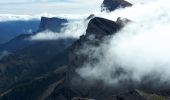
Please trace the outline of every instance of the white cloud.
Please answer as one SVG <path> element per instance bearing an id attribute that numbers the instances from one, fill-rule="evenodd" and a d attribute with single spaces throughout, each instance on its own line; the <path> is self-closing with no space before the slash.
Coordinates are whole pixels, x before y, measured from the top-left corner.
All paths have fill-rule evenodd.
<path id="1" fill-rule="evenodd" d="M 96 48 L 88 46 L 83 48 L 83 51 L 87 53 L 87 54 L 92 51 L 96 54 L 90 56 L 94 58 L 99 58 L 99 62 L 91 64 L 92 63 L 87 63 L 77 70 L 80 75 L 84 78 L 94 80 L 98 79 L 102 80 L 106 83 L 111 85 L 116 84 L 123 80 L 132 80 L 140 83 L 145 76 L 151 75 L 153 80 L 158 77 L 161 82 L 170 82 L 169 78 L 170 76 L 169 72 L 170 70 L 170 29 L 169 31 L 170 23 L 170 12 L 169 0 L 131 0 L 131 2 L 134 2 L 134 5 L 131 7 L 123 9 L 119 9 L 111 13 L 102 13 L 97 15 L 111 20 L 115 20 L 119 17 L 127 18 L 135 22 L 130 24 L 129 24 L 114 36 L 110 40 L 108 38 L 109 44 L 103 43 L 100 48 Z M 124 72 L 117 76 L 115 74 L 117 69 L 122 69 Z M 155 84 L 159 84 L 158 80 Z M 99 55 L 103 53 L 105 55 Z"/>

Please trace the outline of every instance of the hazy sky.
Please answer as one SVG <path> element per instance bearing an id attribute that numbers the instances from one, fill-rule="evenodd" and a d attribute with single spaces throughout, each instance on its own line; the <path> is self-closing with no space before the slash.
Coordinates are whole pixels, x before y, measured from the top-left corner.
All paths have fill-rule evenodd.
<path id="1" fill-rule="evenodd" d="M 99 11 L 99 8 L 103 0 L 0 0 L 0 14 L 16 14 L 29 15 L 33 15 L 46 13 L 53 14 L 82 14 L 96 11 L 98 9 Z"/>

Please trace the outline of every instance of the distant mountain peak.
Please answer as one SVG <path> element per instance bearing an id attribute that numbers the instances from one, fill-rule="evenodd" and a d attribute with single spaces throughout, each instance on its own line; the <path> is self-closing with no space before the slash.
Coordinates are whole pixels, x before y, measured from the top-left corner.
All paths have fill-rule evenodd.
<path id="1" fill-rule="evenodd" d="M 111 35 L 120 29 L 123 25 L 121 24 L 126 23 L 127 23 L 128 19 L 122 18 L 118 18 L 116 22 L 115 20 L 115 22 L 107 19 L 98 17 L 93 17 L 95 18 L 91 19 L 88 25 L 88 27 L 86 31 L 87 35 L 88 35 L 92 34 L 106 36 L 104 35 L 108 36 L 106 35 Z"/>
<path id="2" fill-rule="evenodd" d="M 124 0 L 104 0 L 101 7 L 102 7 L 102 11 L 106 10 L 111 11 L 113 11 L 117 9 L 118 8 L 122 7 L 123 8 L 127 7 L 132 6 L 132 4 Z"/>
<path id="3" fill-rule="evenodd" d="M 68 23 L 67 19 L 65 19 L 54 17 L 50 18 L 46 17 L 41 17 L 41 21 L 39 27 L 38 32 L 47 31 L 48 30 L 49 31 L 56 32 L 60 32 L 61 31 L 61 27 L 65 26 L 63 25 L 67 23 Z"/>

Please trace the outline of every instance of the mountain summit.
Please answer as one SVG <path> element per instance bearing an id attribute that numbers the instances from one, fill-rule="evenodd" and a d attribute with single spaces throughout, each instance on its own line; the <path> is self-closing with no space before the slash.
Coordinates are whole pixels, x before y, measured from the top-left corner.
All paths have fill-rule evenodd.
<path id="1" fill-rule="evenodd" d="M 127 7 L 132 6 L 132 4 L 124 0 L 104 0 L 102 5 L 101 8 L 102 6 L 102 11 L 106 10 L 111 11 L 113 11 L 117 9 L 118 8 L 123 8 Z"/>
<path id="2" fill-rule="evenodd" d="M 65 19 L 63 19 L 55 17 L 52 18 L 42 17 L 41 20 L 39 27 L 38 32 L 47 31 L 48 30 L 49 31 L 56 32 L 60 32 L 61 28 L 61 27 L 65 26 L 63 25 L 69 22 Z"/>

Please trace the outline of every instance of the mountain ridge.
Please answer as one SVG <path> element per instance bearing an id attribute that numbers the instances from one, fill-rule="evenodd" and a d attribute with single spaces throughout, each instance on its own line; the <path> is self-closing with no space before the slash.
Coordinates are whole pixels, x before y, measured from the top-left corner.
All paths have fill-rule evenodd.
<path id="1" fill-rule="evenodd" d="M 105 40 L 107 40 L 114 36 L 119 31 L 131 21 L 127 19 L 123 18 L 118 18 L 117 21 L 112 21 L 104 18 L 96 17 L 92 15 L 85 20 L 90 19 L 88 26 L 86 30 L 86 34 L 82 35 L 78 40 L 66 39 L 57 40 L 53 41 L 40 41 L 23 48 L 20 50 L 16 50 L 15 54 L 6 57 L 0 61 L 0 79 L 5 83 L 0 86 L 0 88 L 7 87 L 0 93 L 0 100 L 169 100 L 170 93 L 168 87 L 164 84 L 168 90 L 159 92 L 161 90 L 151 92 L 149 89 L 152 83 L 145 87 L 145 82 L 141 84 L 141 88 L 136 87 L 136 84 L 132 84 L 131 80 L 126 81 L 122 81 L 115 87 L 105 84 L 102 80 L 97 80 L 91 81 L 80 76 L 77 69 L 82 68 L 84 64 L 89 63 L 91 64 L 99 62 L 99 58 L 95 56 L 93 58 L 93 54 L 102 55 L 102 52 L 96 50 L 104 43 L 109 43 Z M 107 5 L 109 10 L 113 11 L 121 6 L 126 7 L 133 5 L 122 0 L 118 1 L 119 0 L 104 0 L 109 6 Z M 57 24 L 55 22 L 51 24 L 53 22 L 53 18 L 49 25 L 48 23 L 41 23 L 39 31 L 48 29 L 48 26 Z M 112 74 L 116 76 L 116 75 L 121 73 L 121 69 L 119 69 Z M 47 20 L 49 19 L 43 18 L 41 20 Z M 63 25 L 59 23 L 55 26 Z M 109 7 L 111 5 L 112 5 L 113 9 Z M 68 44 L 65 45 L 66 40 Z M 9 84 L 10 82 L 10 86 L 5 86 Z M 82 52 L 86 50 L 88 52 Z"/>

